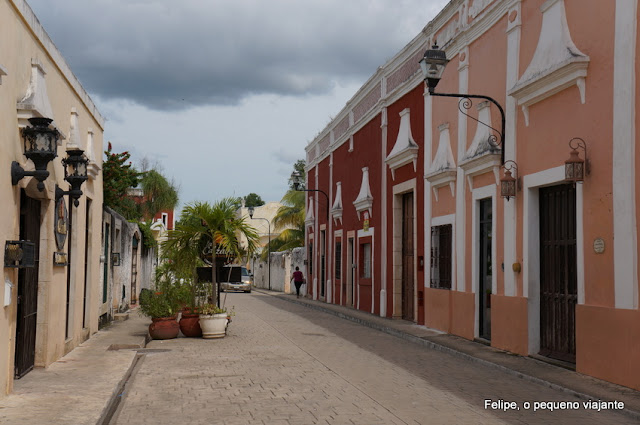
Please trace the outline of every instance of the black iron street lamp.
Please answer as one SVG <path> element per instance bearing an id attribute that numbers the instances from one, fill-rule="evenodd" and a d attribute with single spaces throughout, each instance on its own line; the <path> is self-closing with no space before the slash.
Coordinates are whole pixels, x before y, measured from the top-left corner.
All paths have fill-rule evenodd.
<path id="1" fill-rule="evenodd" d="M 26 176 L 33 176 L 38 182 L 37 187 L 40 192 L 44 190 L 44 182 L 48 177 L 47 164 L 57 156 L 57 145 L 60 135 L 57 129 L 48 127 L 53 120 L 49 118 L 34 117 L 29 119 L 31 126 L 23 128 L 21 132 L 24 140 L 24 155 L 34 163 L 35 167 L 35 171 L 25 171 L 16 160 L 12 162 L 11 169 L 12 185 L 17 185 L 20 180 Z"/>
<path id="2" fill-rule="evenodd" d="M 499 133 L 499 139 L 494 135 L 490 135 L 489 142 L 494 146 L 501 146 L 501 164 L 505 163 L 504 141 L 505 127 L 505 114 L 501 105 L 494 99 L 488 96 L 482 95 L 463 94 L 453 93 L 435 93 L 435 88 L 439 82 L 446 66 L 449 61 L 444 51 L 439 49 L 436 42 L 431 49 L 425 50 L 424 57 L 420 60 L 420 64 L 430 95 L 434 96 L 453 97 L 461 98 L 459 102 L 459 110 L 465 115 L 486 126 Z M 472 99 L 484 99 L 496 105 L 501 115 L 501 131 L 500 131 L 477 119 L 467 114 L 463 109 L 468 110 L 472 107 Z"/>
<path id="3" fill-rule="evenodd" d="M 57 186 L 56 187 L 56 200 L 65 195 L 69 195 L 74 201 L 76 208 L 79 204 L 79 199 L 82 195 L 81 185 L 88 179 L 87 172 L 88 159 L 84 154 L 84 150 L 77 148 L 74 148 L 67 150 L 67 158 L 62 160 L 65 172 L 65 180 L 71 185 L 70 190 L 64 191 Z"/>
<path id="4" fill-rule="evenodd" d="M 304 191 L 308 192 L 312 191 L 321 193 L 325 196 L 326 200 L 326 212 L 327 222 L 329 219 L 329 198 L 327 194 L 323 191 L 318 189 L 306 189 L 302 188 L 302 179 L 300 173 L 297 171 L 293 171 L 290 179 L 293 184 L 293 189 L 296 191 Z"/>
<path id="5" fill-rule="evenodd" d="M 256 219 L 261 219 L 267 221 L 268 225 L 268 246 L 267 244 L 268 250 L 268 285 L 270 291 L 271 289 L 271 278 L 270 267 L 271 261 L 270 256 L 271 252 L 270 247 L 271 237 L 270 222 L 268 219 L 260 217 L 254 218 Z M 251 219 L 254 219 L 253 217 L 254 213 L 254 207 L 250 206 L 252 207 L 248 207 L 248 212 Z"/>

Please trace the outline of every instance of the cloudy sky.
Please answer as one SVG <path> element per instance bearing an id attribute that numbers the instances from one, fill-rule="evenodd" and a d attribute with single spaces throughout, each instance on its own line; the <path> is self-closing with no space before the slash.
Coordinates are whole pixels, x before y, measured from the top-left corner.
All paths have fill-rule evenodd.
<path id="1" fill-rule="evenodd" d="M 179 185 L 181 204 L 195 200 L 214 201 L 226 196 L 243 196 L 254 191 L 266 201 L 279 201 L 286 190 L 288 177 L 296 160 L 305 158 L 304 148 L 376 70 L 412 39 L 447 4 L 446 0 L 56 0 L 27 0 L 46 30 L 106 119 L 104 142 L 111 141 L 115 152 L 130 150 L 136 163 L 144 158 L 161 166 L 165 175 Z"/>

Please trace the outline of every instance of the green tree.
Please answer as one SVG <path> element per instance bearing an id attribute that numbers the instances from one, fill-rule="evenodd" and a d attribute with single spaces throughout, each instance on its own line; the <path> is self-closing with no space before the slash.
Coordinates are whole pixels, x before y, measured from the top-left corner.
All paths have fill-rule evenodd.
<path id="1" fill-rule="evenodd" d="M 304 187 L 304 183 L 306 180 L 306 174 L 305 170 L 306 164 L 305 160 L 301 159 L 296 161 L 293 167 L 294 171 L 298 172 L 301 178 L 301 187 Z M 289 189 L 292 190 L 294 189 L 292 181 L 289 181 Z"/>
<path id="2" fill-rule="evenodd" d="M 305 236 L 305 192 L 292 190 L 289 190 L 284 196 L 281 201 L 282 205 L 278 210 L 273 220 L 274 231 L 280 231 L 279 237 L 271 240 L 269 245 L 271 252 L 282 251 L 304 246 Z M 261 256 L 263 261 L 267 261 L 268 249 L 263 249 Z"/>
<path id="3" fill-rule="evenodd" d="M 244 197 L 245 205 L 245 207 L 258 207 L 264 205 L 265 203 L 260 196 L 255 193 L 251 193 Z"/>
<path id="4" fill-rule="evenodd" d="M 136 187 L 140 179 L 141 175 L 133 166 L 129 160 L 131 155 L 126 151 L 121 153 L 112 153 L 112 145 L 109 141 L 107 151 L 105 151 L 106 158 L 103 163 L 103 182 L 104 204 L 118 212 L 130 220 L 135 220 L 140 218 L 140 214 L 137 206 L 133 199 L 127 195 L 128 189 Z"/>
<path id="5" fill-rule="evenodd" d="M 163 210 L 173 210 L 178 202 L 178 192 L 173 182 L 169 182 L 160 172 L 155 169 L 151 169 L 143 174 L 140 180 L 140 185 L 143 191 L 143 200 L 140 205 L 142 217 L 146 220 L 151 219 L 158 213 Z"/>
<path id="6" fill-rule="evenodd" d="M 245 254 L 251 255 L 257 247 L 259 238 L 255 229 L 246 223 L 244 219 L 236 217 L 233 198 L 225 198 L 212 205 L 206 202 L 196 202 L 186 205 L 181 212 L 179 224 L 177 224 L 175 230 L 169 232 L 168 239 L 163 245 L 164 248 L 176 254 L 175 261 L 184 261 L 187 266 L 194 268 L 206 250 L 210 249 L 212 253 L 212 285 L 213 301 L 217 302 L 217 265 L 215 259 L 217 251 L 224 251 L 229 259 L 239 259 Z M 239 235 L 244 235 L 248 242 L 246 250 L 240 245 Z"/>

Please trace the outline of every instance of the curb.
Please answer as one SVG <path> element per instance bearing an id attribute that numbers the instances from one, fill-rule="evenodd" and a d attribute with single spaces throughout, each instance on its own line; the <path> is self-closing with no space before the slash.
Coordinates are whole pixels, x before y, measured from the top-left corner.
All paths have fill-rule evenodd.
<path id="1" fill-rule="evenodd" d="M 431 349 L 446 353 L 462 359 L 504 372 L 512 376 L 556 390 L 583 400 L 600 400 L 601 398 L 573 390 L 573 389 L 515 370 L 494 362 L 476 357 L 437 343 L 407 333 L 390 327 L 379 325 L 379 324 L 315 304 L 311 304 L 291 299 L 284 294 L 268 292 L 259 291 L 257 291 L 267 295 L 273 295 L 282 300 L 336 316 L 400 338 L 410 342 L 418 344 Z M 616 411 L 626 416 L 640 421 L 640 412 L 626 408 Z"/>

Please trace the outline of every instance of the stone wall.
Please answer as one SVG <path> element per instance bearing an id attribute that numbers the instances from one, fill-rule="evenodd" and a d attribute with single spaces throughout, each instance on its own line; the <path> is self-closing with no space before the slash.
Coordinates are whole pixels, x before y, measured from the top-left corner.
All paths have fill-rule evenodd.
<path id="1" fill-rule="evenodd" d="M 291 276 L 297 265 L 306 277 L 306 266 L 304 263 L 306 256 L 304 247 L 300 248 L 296 248 L 290 251 L 271 253 L 271 290 L 287 293 L 295 293 L 295 287 L 291 282 Z M 254 287 L 264 289 L 269 289 L 269 284 L 268 263 L 256 259 L 249 264 L 254 275 Z M 301 293 L 306 295 L 306 285 L 302 285 Z"/>

